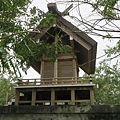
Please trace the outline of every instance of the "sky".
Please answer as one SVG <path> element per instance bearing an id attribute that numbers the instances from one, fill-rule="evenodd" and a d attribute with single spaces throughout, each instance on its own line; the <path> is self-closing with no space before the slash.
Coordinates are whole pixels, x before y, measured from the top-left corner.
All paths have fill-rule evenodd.
<path id="1" fill-rule="evenodd" d="M 32 1 L 31 7 L 34 6 L 35 6 L 41 10 L 45 12 L 46 12 L 48 11 L 47 6 L 47 4 L 53 2 L 57 2 L 57 6 L 59 11 L 63 12 L 70 4 L 66 5 L 68 4 L 62 4 L 58 3 L 58 0 L 33 0 L 33 3 Z M 97 43 L 98 41 L 97 52 L 97 58 L 105 54 L 104 51 L 104 49 L 108 48 L 105 46 L 109 45 L 107 46 L 113 46 L 115 45 L 117 41 L 113 42 L 107 41 L 109 40 L 104 40 L 100 37 L 95 36 L 91 36 Z M 23 76 L 22 74 L 23 78 L 39 78 L 40 76 L 38 73 L 31 68 L 27 71 L 27 75 L 23 74 Z M 84 17 L 89 17 L 88 15 L 90 10 L 89 6 L 83 6 L 83 8 L 81 8 L 82 13 Z M 77 14 L 75 10 L 72 10 L 70 13 L 71 17 L 72 15 L 76 16 L 75 15 L 77 16 Z M 101 59 L 96 60 L 96 66 L 99 66 L 99 62 L 103 60 L 105 58 L 101 58 Z M 71 21 L 75 24 L 77 23 L 75 21 Z M 83 72 L 81 69 L 81 74 L 83 74 Z M 92 16 L 95 17 L 97 16 Z"/>

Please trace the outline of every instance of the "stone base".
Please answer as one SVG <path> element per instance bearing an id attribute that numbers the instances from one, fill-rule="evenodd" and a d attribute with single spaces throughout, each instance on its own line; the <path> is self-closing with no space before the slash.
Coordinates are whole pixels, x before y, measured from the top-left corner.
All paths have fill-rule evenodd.
<path id="1" fill-rule="evenodd" d="M 119 105 L 113 106 L 69 106 L 65 105 L 67 106 L 11 106 L 7 107 L 5 106 L 0 107 L 0 120 L 69 120 L 67 119 L 72 120 L 120 120 L 120 107 Z"/>

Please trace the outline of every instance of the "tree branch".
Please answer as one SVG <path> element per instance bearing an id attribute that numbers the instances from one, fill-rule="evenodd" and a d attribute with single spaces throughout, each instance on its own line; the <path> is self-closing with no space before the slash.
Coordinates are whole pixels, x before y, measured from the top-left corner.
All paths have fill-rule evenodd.
<path id="1" fill-rule="evenodd" d="M 1 37 L 0 39 L 2 40 L 7 38 L 18 34 L 29 33 L 42 33 L 38 31 L 21 31 L 19 32 L 18 32 L 11 34 L 7 36 Z"/>

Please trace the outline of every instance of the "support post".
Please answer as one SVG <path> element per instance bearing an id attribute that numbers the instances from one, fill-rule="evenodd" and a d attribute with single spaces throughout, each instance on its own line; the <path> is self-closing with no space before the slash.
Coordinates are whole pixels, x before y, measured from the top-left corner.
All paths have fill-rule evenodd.
<path id="1" fill-rule="evenodd" d="M 54 77 L 56 82 L 54 83 L 57 84 L 58 71 L 58 60 L 57 58 L 54 64 Z"/>
<path id="2" fill-rule="evenodd" d="M 74 81 L 75 79 L 75 83 L 77 83 L 77 71 L 76 64 L 76 60 L 77 59 L 73 58 L 73 77 L 75 77 Z"/>
<path id="3" fill-rule="evenodd" d="M 71 104 L 74 105 L 75 105 L 75 91 L 72 87 L 71 92 Z"/>
<path id="4" fill-rule="evenodd" d="M 51 105 L 55 105 L 55 91 L 52 87 L 51 94 Z"/>
<path id="5" fill-rule="evenodd" d="M 16 88 L 15 102 L 15 106 L 18 106 L 19 105 L 20 93 Z"/>
<path id="6" fill-rule="evenodd" d="M 31 105 L 34 106 L 35 106 L 36 98 L 36 90 L 33 89 L 32 92 L 32 100 Z"/>
<path id="7" fill-rule="evenodd" d="M 40 69 L 41 74 L 41 78 L 44 78 L 44 61 L 42 59 L 41 64 L 41 71 Z"/>
<path id="8" fill-rule="evenodd" d="M 55 82 L 57 85 L 58 72 L 58 57 L 54 63 L 54 77 L 56 82 Z M 59 41 L 58 40 L 59 37 L 57 33 L 55 36 L 55 43 Z M 58 53 L 57 48 L 55 52 L 57 53 L 57 51 Z"/>
<path id="9" fill-rule="evenodd" d="M 90 99 L 91 105 L 94 105 L 94 92 L 93 88 L 94 87 L 90 88 Z"/>

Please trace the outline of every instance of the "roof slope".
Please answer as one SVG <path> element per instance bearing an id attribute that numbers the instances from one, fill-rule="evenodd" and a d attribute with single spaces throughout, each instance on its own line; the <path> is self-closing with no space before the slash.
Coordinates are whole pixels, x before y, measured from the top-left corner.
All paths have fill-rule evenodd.
<path id="1" fill-rule="evenodd" d="M 47 39 L 49 34 L 50 34 L 54 35 L 56 31 L 59 31 L 60 33 L 61 34 L 65 36 L 65 37 L 61 38 L 63 39 L 61 40 L 65 42 L 65 44 L 71 45 L 70 37 L 74 38 L 73 39 L 74 48 L 76 52 L 77 57 L 80 68 L 88 74 L 93 74 L 95 71 L 96 54 L 97 48 L 97 42 L 95 41 L 90 37 L 86 34 L 80 30 L 75 26 L 71 23 L 69 22 L 61 16 L 60 12 L 58 11 L 55 3 L 51 3 L 47 5 L 50 12 L 51 11 L 56 14 L 57 14 L 56 18 L 57 20 L 56 27 L 52 27 L 46 28 L 45 32 L 42 35 L 37 33 L 31 34 L 31 37 L 35 37 L 37 39 Z M 40 61 L 35 61 L 32 66 L 34 69 L 40 73 Z M 49 38 L 49 41 L 53 39 Z"/>

